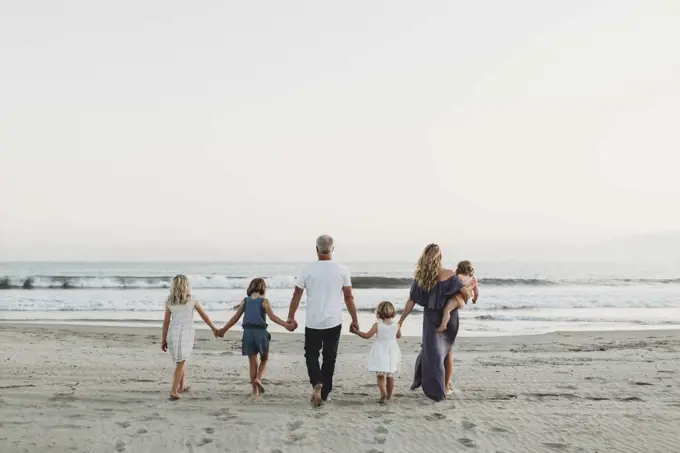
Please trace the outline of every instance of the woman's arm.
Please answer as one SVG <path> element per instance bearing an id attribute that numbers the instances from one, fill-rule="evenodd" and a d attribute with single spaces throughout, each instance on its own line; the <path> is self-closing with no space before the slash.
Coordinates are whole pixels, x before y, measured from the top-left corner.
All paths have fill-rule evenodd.
<path id="1" fill-rule="evenodd" d="M 379 324 L 375 323 L 368 332 L 362 332 L 358 330 L 354 330 L 354 332 L 353 333 L 359 336 L 364 339 L 369 339 L 371 338 L 377 333 L 378 325 Z"/>
<path id="2" fill-rule="evenodd" d="M 170 322 L 171 314 L 169 310 L 166 305 L 166 307 L 163 324 L 162 329 L 162 349 L 164 352 L 167 351 L 167 334 L 169 327 Z"/>
<path id="3" fill-rule="evenodd" d="M 216 333 L 218 329 L 216 328 L 212 322 L 207 314 L 198 302 L 196 302 L 195 305 L 196 310 L 205 323 L 210 327 L 214 334 Z"/>
<path id="4" fill-rule="evenodd" d="M 280 318 L 274 313 L 268 300 L 269 299 L 264 299 L 263 304 L 266 313 L 270 320 L 275 323 L 287 329 L 291 325 Z"/>
<path id="5" fill-rule="evenodd" d="M 242 301 L 239 305 L 236 312 L 232 317 L 225 325 L 223 328 L 218 331 L 218 335 L 222 336 L 231 328 L 237 323 L 243 314 L 244 310 L 244 302 Z"/>
<path id="6" fill-rule="evenodd" d="M 410 297 L 405 306 L 398 323 L 400 328 L 405 320 L 408 316 L 415 306 L 415 303 Z"/>

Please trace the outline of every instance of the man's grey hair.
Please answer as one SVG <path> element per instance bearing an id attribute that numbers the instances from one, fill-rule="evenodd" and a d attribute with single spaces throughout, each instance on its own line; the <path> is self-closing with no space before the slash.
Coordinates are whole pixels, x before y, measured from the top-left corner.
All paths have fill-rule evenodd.
<path id="1" fill-rule="evenodd" d="M 316 242 L 316 246 L 318 253 L 326 255 L 332 253 L 334 245 L 334 242 L 332 237 L 328 235 L 322 235 L 317 238 Z"/>

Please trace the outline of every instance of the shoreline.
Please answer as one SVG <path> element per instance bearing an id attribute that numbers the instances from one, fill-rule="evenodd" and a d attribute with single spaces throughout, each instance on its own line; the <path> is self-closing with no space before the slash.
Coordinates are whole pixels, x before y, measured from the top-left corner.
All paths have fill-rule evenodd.
<path id="1" fill-rule="evenodd" d="M 23 325 L 38 326 L 45 328 L 58 328 L 69 327 L 90 328 L 94 331 L 102 329 L 133 329 L 160 330 L 162 326 L 162 320 L 125 319 L 66 319 L 62 320 L 48 319 L 32 319 L 28 320 L 12 319 L 0 319 L 0 326 L 18 327 Z M 671 332 L 680 333 L 680 328 L 676 325 L 661 326 L 657 325 L 641 325 L 635 329 L 629 326 L 619 329 L 615 328 L 607 329 L 562 329 L 544 332 L 526 333 L 463 332 L 459 332 L 458 338 L 475 339 L 500 338 L 514 339 L 526 337 L 530 338 L 550 335 L 571 334 L 581 333 L 589 335 L 604 334 L 622 334 L 658 332 Z M 281 327 L 277 325 L 269 325 L 269 330 L 272 336 L 287 335 L 303 335 L 304 327 L 301 322 L 298 330 L 294 332 L 287 332 Z M 420 330 L 420 324 L 414 326 L 412 322 L 403 331 L 402 338 L 419 338 L 421 335 L 414 333 Z M 200 331 L 207 331 L 210 329 L 201 321 L 195 321 L 195 330 Z M 347 329 L 343 329 L 342 336 L 355 337 Z M 234 332 L 242 332 L 240 325 L 236 325 L 229 331 Z M 420 319 L 418 313 L 413 313 L 409 319 Z M 366 319 L 360 319 L 362 326 L 370 325 Z M 227 321 L 218 320 L 213 320 L 217 326 Z M 343 326 L 348 326 L 350 322 L 345 322 Z"/>

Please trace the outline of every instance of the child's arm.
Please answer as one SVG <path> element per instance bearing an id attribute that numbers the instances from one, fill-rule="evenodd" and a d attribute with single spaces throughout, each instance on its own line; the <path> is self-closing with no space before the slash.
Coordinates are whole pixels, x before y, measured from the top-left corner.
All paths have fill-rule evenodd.
<path id="1" fill-rule="evenodd" d="M 201 305 L 197 302 L 196 301 L 195 306 L 196 310 L 205 323 L 210 327 L 214 335 L 216 335 L 218 330 L 212 322 L 207 314 L 203 309 Z"/>
<path id="2" fill-rule="evenodd" d="M 478 281 L 476 277 L 474 278 L 473 297 L 473 302 L 475 305 L 479 297 L 479 292 Z"/>
<path id="3" fill-rule="evenodd" d="M 354 333 L 364 339 L 369 339 L 371 338 L 377 333 L 378 325 L 379 324 L 375 323 L 368 332 L 362 332 L 358 330 L 354 330 L 353 334 Z"/>
<path id="4" fill-rule="evenodd" d="M 223 328 L 218 331 L 218 336 L 222 336 L 239 321 L 244 312 L 245 301 L 242 301 L 239 305 L 236 312 L 232 317 L 225 325 Z"/>
<path id="5" fill-rule="evenodd" d="M 264 299 L 263 304 L 266 313 L 270 320 L 275 323 L 289 330 L 290 324 L 284 321 L 275 314 L 272 309 L 268 299 Z"/>
<path id="6" fill-rule="evenodd" d="M 169 327 L 170 322 L 171 314 L 168 308 L 166 307 L 165 313 L 162 330 L 162 349 L 165 353 L 167 350 L 167 334 Z"/>

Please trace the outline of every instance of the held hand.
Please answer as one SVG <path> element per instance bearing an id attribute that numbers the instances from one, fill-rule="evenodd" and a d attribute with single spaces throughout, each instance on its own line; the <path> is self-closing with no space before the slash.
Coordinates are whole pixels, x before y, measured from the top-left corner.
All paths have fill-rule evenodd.
<path id="1" fill-rule="evenodd" d="M 401 326 L 400 324 L 396 335 L 397 340 L 398 339 L 400 339 L 402 335 L 401 334 Z"/>
<path id="2" fill-rule="evenodd" d="M 225 328 L 224 328 L 217 330 L 217 337 L 221 338 L 225 338 L 224 337 L 227 331 Z"/>
<path id="3" fill-rule="evenodd" d="M 353 333 L 354 333 L 360 330 L 358 321 L 353 321 L 350 325 L 350 332 Z"/>
<path id="4" fill-rule="evenodd" d="M 166 340 L 162 341 L 162 343 L 161 348 L 163 352 L 167 352 L 167 350 L 168 344 Z"/>
<path id="5" fill-rule="evenodd" d="M 213 336 L 216 338 L 219 338 L 219 334 L 220 330 L 215 327 L 212 327 Z"/>
<path id="6" fill-rule="evenodd" d="M 295 331 L 298 327 L 298 323 L 296 322 L 294 318 L 288 318 L 287 323 L 286 329 L 290 331 L 291 332 Z"/>

